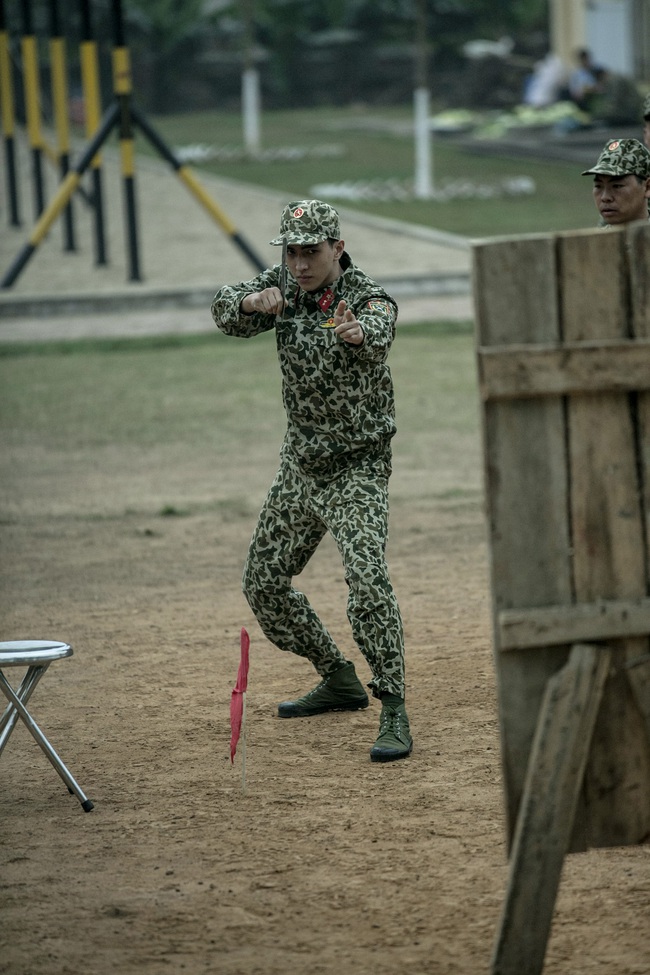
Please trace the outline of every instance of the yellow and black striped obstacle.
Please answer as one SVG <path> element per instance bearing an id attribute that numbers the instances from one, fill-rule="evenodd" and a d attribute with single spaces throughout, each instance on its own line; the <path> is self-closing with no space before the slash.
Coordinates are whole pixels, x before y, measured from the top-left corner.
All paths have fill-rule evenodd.
<path id="1" fill-rule="evenodd" d="M 258 271 L 266 266 L 237 231 L 235 226 L 188 168 L 180 162 L 151 124 L 132 102 L 133 93 L 129 50 L 126 44 L 121 0 L 112 0 L 113 28 L 113 101 L 100 118 L 96 44 L 92 37 L 89 0 L 81 0 L 82 24 L 81 64 L 86 113 L 86 133 L 89 140 L 73 167 L 69 161 L 69 132 L 67 126 L 67 88 L 65 82 L 65 50 L 56 0 L 50 0 L 51 54 L 53 69 L 53 97 L 61 162 L 62 180 L 52 200 L 45 206 L 42 189 L 41 162 L 44 146 L 40 123 L 40 102 L 36 40 L 32 31 L 30 0 L 22 0 L 24 37 L 22 45 L 27 124 L 35 176 L 38 218 L 28 240 L 0 280 L 1 289 L 12 286 L 57 219 L 69 210 L 73 194 L 80 189 L 82 176 L 90 167 L 93 175 L 93 199 L 96 222 L 96 255 L 98 263 L 105 263 L 99 150 L 114 129 L 118 129 L 126 224 L 126 242 L 130 281 L 141 281 L 136 203 L 134 130 L 137 126 L 193 195 Z M 7 66 L 3 67 L 3 39 L 7 51 L 6 29 L 0 32 L 0 82 L 2 89 L 3 124 L 8 157 L 13 155 L 13 110 L 5 112 L 5 102 L 11 102 L 11 71 L 6 54 Z M 0 29 L 5 27 L 3 4 L 0 0 Z M 66 125 L 59 116 L 66 111 Z"/>

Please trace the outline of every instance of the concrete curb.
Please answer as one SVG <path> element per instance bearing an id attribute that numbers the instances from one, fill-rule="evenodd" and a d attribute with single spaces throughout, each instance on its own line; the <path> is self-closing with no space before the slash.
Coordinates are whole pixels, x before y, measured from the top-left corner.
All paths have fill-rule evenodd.
<path id="1" fill-rule="evenodd" d="M 135 291 L 126 290 L 91 294 L 76 294 L 0 295 L 0 318 L 31 318 L 73 315 L 102 314 L 209 307 L 215 293 L 221 285 L 217 284 L 214 289 L 191 287 L 184 289 L 146 289 Z M 382 281 L 382 285 L 397 299 L 416 297 L 466 295 L 470 293 L 470 274 L 466 272 L 441 273 Z"/>

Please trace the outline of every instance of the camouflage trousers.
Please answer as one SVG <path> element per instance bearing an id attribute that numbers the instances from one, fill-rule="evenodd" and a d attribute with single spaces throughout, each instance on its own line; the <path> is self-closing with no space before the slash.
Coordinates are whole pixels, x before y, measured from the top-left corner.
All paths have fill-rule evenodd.
<path id="1" fill-rule="evenodd" d="M 292 581 L 305 567 L 325 534 L 329 532 L 337 545 L 343 564 L 348 587 L 347 614 L 355 640 L 373 674 L 369 686 L 375 696 L 388 692 L 404 697 L 404 645 L 402 619 L 390 581 L 385 558 L 388 523 L 388 487 L 386 478 L 357 470 L 346 471 L 325 487 L 284 463 L 272 484 L 261 511 L 250 545 L 243 576 L 243 592 L 266 637 L 279 648 L 309 659 L 321 676 L 327 676 L 340 667 L 345 658 L 304 594 L 293 586 Z"/>

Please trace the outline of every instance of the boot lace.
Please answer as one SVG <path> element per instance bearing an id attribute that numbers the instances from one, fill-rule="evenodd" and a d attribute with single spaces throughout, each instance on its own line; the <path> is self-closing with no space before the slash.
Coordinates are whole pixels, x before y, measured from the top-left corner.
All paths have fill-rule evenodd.
<path id="1" fill-rule="evenodd" d="M 402 717 L 400 710 L 384 706 L 381 713 L 379 735 L 380 738 L 386 735 L 392 736 L 396 738 L 400 741 L 404 741 L 401 719 Z"/>

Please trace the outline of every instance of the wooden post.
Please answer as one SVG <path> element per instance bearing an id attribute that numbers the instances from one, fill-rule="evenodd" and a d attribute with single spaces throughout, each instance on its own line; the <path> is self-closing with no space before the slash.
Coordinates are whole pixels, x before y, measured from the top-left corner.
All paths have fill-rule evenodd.
<path id="1" fill-rule="evenodd" d="M 610 652 L 602 647 L 578 644 L 573 647 L 567 665 L 548 681 L 533 743 L 512 849 L 509 882 L 491 969 L 493 975 L 537 975 L 542 972 L 545 953 L 563 861 L 571 840 L 575 813 L 597 714 L 609 665 Z"/>

